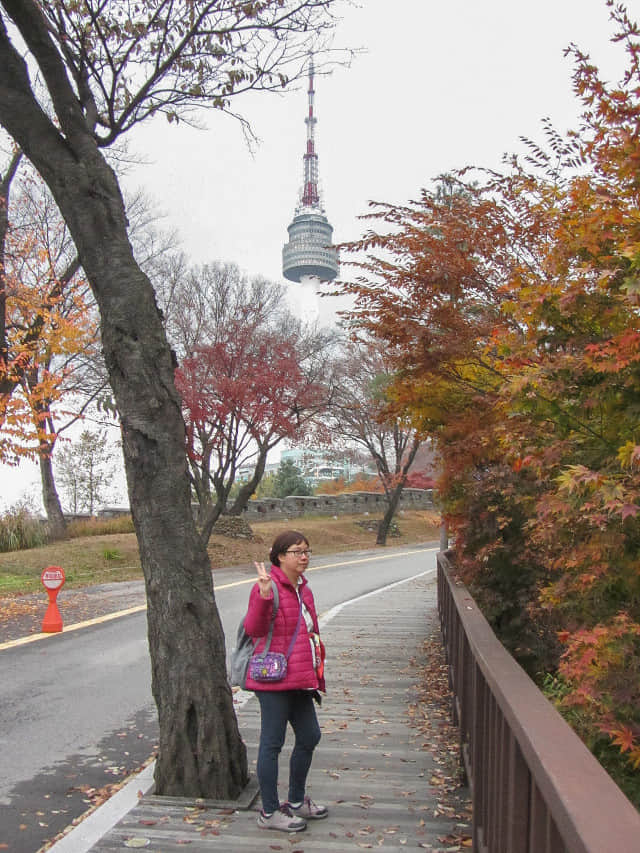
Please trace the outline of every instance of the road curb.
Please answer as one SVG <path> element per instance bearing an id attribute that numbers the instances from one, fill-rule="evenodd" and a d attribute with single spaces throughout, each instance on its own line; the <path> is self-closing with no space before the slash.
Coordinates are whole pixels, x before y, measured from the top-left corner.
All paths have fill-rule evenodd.
<path id="1" fill-rule="evenodd" d="M 121 789 L 105 803 L 92 812 L 62 838 L 47 849 L 47 853 L 86 853 L 98 841 L 127 813 L 138 803 L 140 796 L 149 793 L 154 783 L 153 775 L 155 766 L 155 760 L 137 774 Z"/>

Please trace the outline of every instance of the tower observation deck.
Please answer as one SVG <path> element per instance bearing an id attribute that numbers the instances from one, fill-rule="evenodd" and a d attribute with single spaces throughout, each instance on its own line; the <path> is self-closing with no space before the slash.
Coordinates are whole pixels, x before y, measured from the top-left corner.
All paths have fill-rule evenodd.
<path id="1" fill-rule="evenodd" d="M 288 227 L 289 241 L 283 248 L 283 274 L 286 279 L 299 283 L 314 279 L 324 281 L 334 280 L 338 273 L 338 251 L 331 248 L 333 229 L 329 223 L 321 203 L 318 185 L 318 157 L 315 149 L 314 128 L 317 120 L 314 114 L 314 67 L 312 57 L 309 65 L 308 112 L 305 122 L 307 126 L 307 138 L 306 151 L 303 157 L 304 169 L 304 180 L 300 200 L 296 207 L 293 220 Z"/>

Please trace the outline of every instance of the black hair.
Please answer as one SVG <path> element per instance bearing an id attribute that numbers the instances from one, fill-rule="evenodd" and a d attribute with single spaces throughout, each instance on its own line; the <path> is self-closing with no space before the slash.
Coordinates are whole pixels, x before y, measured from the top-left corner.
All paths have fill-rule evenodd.
<path id="1" fill-rule="evenodd" d="M 270 551 L 270 560 L 273 565 L 280 566 L 279 555 L 285 553 L 291 546 L 304 543 L 309 547 L 309 541 L 302 533 L 292 530 L 288 530 L 281 533 L 275 538 Z"/>

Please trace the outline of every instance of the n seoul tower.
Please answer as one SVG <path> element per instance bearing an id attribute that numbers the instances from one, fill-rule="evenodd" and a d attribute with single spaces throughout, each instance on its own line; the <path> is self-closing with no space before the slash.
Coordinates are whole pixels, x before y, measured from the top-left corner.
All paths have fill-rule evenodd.
<path id="1" fill-rule="evenodd" d="M 336 249 L 331 248 L 333 229 L 329 223 L 321 202 L 318 186 L 318 158 L 315 148 L 314 131 L 317 120 L 314 114 L 314 73 L 313 56 L 309 60 L 308 114 L 305 120 L 307 127 L 306 151 L 303 157 L 304 169 L 304 179 L 300 199 L 295 209 L 293 220 L 288 227 L 289 241 L 283 247 L 283 275 L 287 280 L 301 284 L 297 300 L 308 321 L 319 318 L 317 292 L 320 281 L 332 281 L 338 274 L 338 254 Z"/>

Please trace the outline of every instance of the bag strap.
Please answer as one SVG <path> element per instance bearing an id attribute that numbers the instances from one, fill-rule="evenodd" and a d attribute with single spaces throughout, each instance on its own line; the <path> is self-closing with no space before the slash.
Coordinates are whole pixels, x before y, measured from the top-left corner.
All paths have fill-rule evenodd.
<path id="1" fill-rule="evenodd" d="M 257 657 L 261 659 L 268 653 L 273 633 L 275 618 L 279 604 L 279 595 L 277 585 L 274 581 L 272 585 L 274 597 L 274 603 L 270 626 L 265 645 L 261 653 Z M 300 605 L 296 627 L 286 654 L 286 659 L 288 659 L 291 653 L 299 631 L 302 614 L 302 608 L 303 604 L 301 594 L 299 598 Z"/>
<path id="2" fill-rule="evenodd" d="M 299 593 L 299 602 L 300 604 L 298 618 L 295 630 L 290 643 L 286 656 L 287 660 L 288 660 L 294 646 L 299 630 L 302 617 L 302 610 L 303 606 L 302 597 L 301 593 Z"/>
<path id="3" fill-rule="evenodd" d="M 269 630 L 264 648 L 261 654 L 261 656 L 266 654 L 268 652 L 272 638 L 275 620 L 279 606 L 279 591 L 276 583 L 272 581 L 273 602 L 273 606 Z M 259 639 L 255 639 L 254 646 L 259 642 Z"/>

